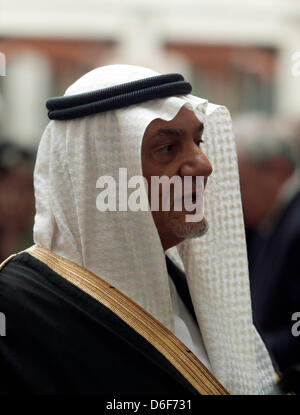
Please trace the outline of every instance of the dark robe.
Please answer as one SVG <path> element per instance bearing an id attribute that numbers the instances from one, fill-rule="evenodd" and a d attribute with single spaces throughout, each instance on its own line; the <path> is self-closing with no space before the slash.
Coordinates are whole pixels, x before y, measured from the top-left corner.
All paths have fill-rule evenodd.
<path id="1" fill-rule="evenodd" d="M 247 238 L 251 292 L 254 322 L 271 354 L 282 372 L 293 366 L 300 364 L 300 335 L 294 336 L 291 329 L 296 322 L 292 320 L 292 315 L 300 311 L 300 192 L 298 192 L 288 204 L 274 225 L 272 233 L 264 234 L 248 230 Z"/>
<path id="2" fill-rule="evenodd" d="M 0 311 L 6 316 L 6 336 L 0 337 L 0 394 L 99 394 L 104 395 L 129 394 L 167 394 L 175 396 L 200 395 L 185 378 L 155 347 L 106 307 L 52 270 L 42 262 L 27 253 L 21 253 L 7 263 L 0 272 Z"/>

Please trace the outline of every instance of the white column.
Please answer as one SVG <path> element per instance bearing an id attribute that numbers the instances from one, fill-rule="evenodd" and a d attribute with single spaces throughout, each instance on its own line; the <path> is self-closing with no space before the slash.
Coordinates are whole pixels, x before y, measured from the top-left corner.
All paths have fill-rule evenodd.
<path id="1" fill-rule="evenodd" d="M 45 106 L 45 100 L 49 96 L 51 89 L 51 72 L 49 63 L 43 56 L 30 52 L 26 52 L 18 55 L 7 62 L 7 69 L 6 76 L 3 80 L 3 89 L 5 118 L 3 124 L 4 135 L 23 146 L 33 148 L 37 146 L 44 128 L 47 122 L 47 112 Z"/>
<path id="2" fill-rule="evenodd" d="M 145 14 L 139 13 L 125 20 L 123 26 L 119 33 L 119 46 L 114 54 L 108 63 L 122 63 L 142 66 L 147 67 L 162 73 L 175 72 L 181 73 L 186 79 L 190 79 L 191 73 L 190 64 L 183 57 L 173 54 L 166 53 L 164 49 L 164 41 L 159 24 L 157 24 L 155 16 L 150 13 Z"/>

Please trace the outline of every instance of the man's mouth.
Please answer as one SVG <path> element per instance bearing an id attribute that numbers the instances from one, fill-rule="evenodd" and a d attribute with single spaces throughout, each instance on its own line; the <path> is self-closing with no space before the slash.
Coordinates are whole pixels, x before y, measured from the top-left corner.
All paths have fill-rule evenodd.
<path id="1" fill-rule="evenodd" d="M 191 193 L 183 195 L 183 200 L 187 200 L 189 201 L 191 200 L 194 204 L 197 200 L 197 192 L 196 190 Z"/>
<path id="2" fill-rule="evenodd" d="M 195 192 L 183 195 L 182 200 L 182 209 L 184 210 L 189 209 L 187 210 L 191 211 L 195 210 L 197 205 L 197 201 L 199 202 L 199 200 L 197 200 L 197 194 L 196 191 Z"/>
<path id="3" fill-rule="evenodd" d="M 183 199 L 184 201 L 184 206 L 187 207 L 193 207 L 191 206 L 195 205 L 196 201 L 196 195 L 195 193 L 191 193 L 193 194 L 185 195 Z"/>
<path id="4" fill-rule="evenodd" d="M 174 200 L 174 204 L 179 203 L 181 202 L 184 209 L 184 203 L 189 204 L 195 204 L 197 201 L 197 191 L 193 191 L 192 193 L 183 194 L 182 197 L 177 198 Z M 198 196 L 199 198 L 199 195 Z"/>

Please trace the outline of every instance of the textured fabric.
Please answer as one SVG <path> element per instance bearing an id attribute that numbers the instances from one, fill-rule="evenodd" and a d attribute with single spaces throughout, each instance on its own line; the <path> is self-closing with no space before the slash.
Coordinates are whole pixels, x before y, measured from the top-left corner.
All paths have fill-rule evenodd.
<path id="1" fill-rule="evenodd" d="M 180 297 L 173 282 L 170 277 L 170 290 L 173 310 L 174 316 L 174 325 L 175 329 L 174 333 L 178 339 L 179 339 L 186 345 L 189 350 L 191 350 L 206 367 L 208 370 L 212 371 L 205 348 L 199 327 Z"/>
<path id="2" fill-rule="evenodd" d="M 150 101 L 126 108 L 69 121 L 51 121 L 46 128 L 39 147 L 34 177 L 36 208 L 34 231 L 35 243 L 73 261 L 97 274 L 134 300 L 174 332 L 174 321 L 164 252 L 150 211 L 136 211 L 99 212 L 96 207 L 96 198 L 99 192 L 96 188 L 96 182 L 99 176 L 112 175 L 118 183 L 119 167 L 128 167 L 128 177 L 142 175 L 141 156 L 142 139 L 148 123 L 157 118 L 170 120 L 174 118 L 183 105 L 192 110 L 204 124 L 203 149 L 213 166 L 213 175 L 209 178 L 205 193 L 206 216 L 210 226 L 208 233 L 200 239 L 187 240 L 168 252 L 175 257 L 179 257 L 186 275 L 193 304 L 203 339 L 214 374 L 231 394 L 255 394 L 268 392 L 274 379 L 270 359 L 262 343 L 257 344 L 255 328 L 252 323 L 245 241 L 234 140 L 232 135 L 230 115 L 225 107 L 209 104 L 206 100 L 188 95 Z M 156 75 L 156 72 L 144 68 L 122 65 L 114 65 L 96 69 L 83 76 L 66 91 L 66 95 L 82 93 Z"/>

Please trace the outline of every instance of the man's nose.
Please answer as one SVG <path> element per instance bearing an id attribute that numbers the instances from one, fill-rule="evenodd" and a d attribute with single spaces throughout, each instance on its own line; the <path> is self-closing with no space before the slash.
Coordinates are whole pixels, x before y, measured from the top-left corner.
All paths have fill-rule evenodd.
<path id="1" fill-rule="evenodd" d="M 210 161 L 202 151 L 198 150 L 198 151 L 189 153 L 183 162 L 180 167 L 180 171 L 179 173 L 181 177 L 188 176 L 202 176 L 206 177 L 210 176 L 213 170 Z"/>

